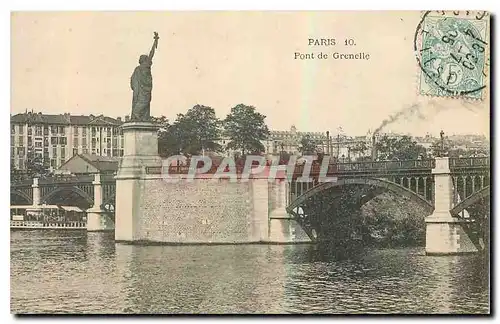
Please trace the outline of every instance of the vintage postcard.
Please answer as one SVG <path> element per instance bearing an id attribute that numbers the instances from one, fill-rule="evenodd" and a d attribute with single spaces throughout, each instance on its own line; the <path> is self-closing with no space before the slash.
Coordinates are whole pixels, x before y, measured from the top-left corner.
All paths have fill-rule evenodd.
<path id="1" fill-rule="evenodd" d="M 24 314 L 490 314 L 490 52 L 490 12 L 462 11 L 339 11 L 15 12 L 11 14 L 10 271 L 11 313 Z"/>

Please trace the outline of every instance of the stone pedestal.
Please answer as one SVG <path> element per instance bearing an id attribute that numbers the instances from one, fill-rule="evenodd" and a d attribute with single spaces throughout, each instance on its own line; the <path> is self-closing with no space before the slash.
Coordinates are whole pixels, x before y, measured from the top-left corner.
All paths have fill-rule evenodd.
<path id="1" fill-rule="evenodd" d="M 148 167 L 162 167 L 162 161 L 158 154 L 158 126 L 152 123 L 146 122 L 130 122 L 123 125 L 124 145 L 124 154 L 119 167 L 116 178 L 115 238 L 116 241 L 133 241 L 137 240 L 137 225 L 141 215 L 141 202 L 147 193 L 143 189 L 147 176 L 146 171 Z"/>
<path id="2" fill-rule="evenodd" d="M 269 193 L 270 208 L 269 213 L 269 230 L 268 237 L 266 241 L 270 243 L 282 244 L 297 243 L 309 243 L 312 241 L 301 227 L 286 211 L 286 207 L 289 202 L 287 200 L 288 191 L 287 184 L 287 180 L 285 176 L 285 167 L 279 167 L 278 174 L 282 174 L 282 177 L 278 176 Z"/>
<path id="3" fill-rule="evenodd" d="M 111 231 L 115 229 L 115 225 L 111 217 L 107 213 L 103 211 L 99 208 L 92 208 L 87 211 L 87 231 L 92 232 L 107 231 Z"/>
<path id="4" fill-rule="evenodd" d="M 453 206 L 453 183 L 450 173 L 448 156 L 441 158 L 436 158 L 436 167 L 431 171 L 434 175 L 435 208 L 433 213 L 425 219 L 426 223 L 426 254 L 431 255 L 447 255 L 477 252 L 477 249 L 463 229 L 461 225 L 461 220 L 452 216 L 450 212 Z"/>

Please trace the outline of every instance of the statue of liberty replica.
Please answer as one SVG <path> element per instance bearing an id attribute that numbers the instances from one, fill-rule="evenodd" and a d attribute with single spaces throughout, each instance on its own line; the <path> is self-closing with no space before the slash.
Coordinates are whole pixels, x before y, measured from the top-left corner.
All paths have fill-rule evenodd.
<path id="1" fill-rule="evenodd" d="M 151 71 L 152 61 L 156 49 L 157 49 L 159 37 L 157 32 L 154 32 L 154 42 L 149 55 L 141 55 L 139 59 L 139 66 L 136 67 L 131 77 L 131 88 L 133 92 L 131 121 L 150 121 L 150 104 L 152 96 L 152 88 L 153 88 Z"/>

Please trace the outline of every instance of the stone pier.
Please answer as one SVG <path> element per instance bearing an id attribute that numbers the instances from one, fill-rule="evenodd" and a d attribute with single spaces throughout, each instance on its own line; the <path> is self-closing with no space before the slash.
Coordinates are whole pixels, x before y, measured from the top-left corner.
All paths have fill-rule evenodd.
<path id="1" fill-rule="evenodd" d="M 161 167 L 162 162 L 158 154 L 157 126 L 148 122 L 128 122 L 123 125 L 124 144 L 124 155 L 121 161 L 116 178 L 115 238 L 116 241 L 125 241 L 130 242 L 141 240 L 139 221 L 144 220 L 144 211 L 142 207 L 147 198 L 150 194 L 145 186 L 146 178 L 146 167 Z M 157 196 L 156 199 L 162 200 L 162 197 Z"/>
<path id="2" fill-rule="evenodd" d="M 101 181 L 100 174 L 94 174 L 94 180 L 92 183 L 94 187 L 94 203 L 93 207 L 87 210 L 87 231 L 110 231 L 114 230 L 115 226 L 113 221 L 108 214 L 103 208 L 103 197 Z"/>
<path id="3" fill-rule="evenodd" d="M 39 184 L 39 179 L 37 178 L 33 178 L 32 191 L 32 198 L 33 204 L 32 202 L 32 207 L 26 210 L 27 214 L 33 215 L 37 215 L 37 216 L 42 214 L 41 201 L 41 194 Z"/>
<path id="4" fill-rule="evenodd" d="M 154 125 L 147 123 L 126 123 L 123 128 L 125 145 L 124 156 L 116 177 L 116 217 L 115 240 L 121 242 L 149 244 L 235 244 L 258 243 L 289 243 L 307 241 L 307 235 L 301 232 L 300 226 L 286 214 L 286 180 L 283 176 L 275 180 L 269 181 L 269 168 L 258 174 L 254 174 L 248 179 L 222 177 L 218 178 L 208 174 L 198 174 L 191 178 L 187 175 L 171 175 L 169 180 L 163 174 L 148 174 L 147 168 L 162 168 L 162 162 L 157 153 L 157 134 Z"/>
<path id="5" fill-rule="evenodd" d="M 450 174 L 449 161 L 448 157 L 436 158 L 436 165 L 432 172 L 434 176 L 435 208 L 433 213 L 425 219 L 426 223 L 426 254 L 431 255 L 447 255 L 479 252 L 462 227 L 461 220 L 451 215 L 450 211 L 453 207 L 453 182 Z"/>

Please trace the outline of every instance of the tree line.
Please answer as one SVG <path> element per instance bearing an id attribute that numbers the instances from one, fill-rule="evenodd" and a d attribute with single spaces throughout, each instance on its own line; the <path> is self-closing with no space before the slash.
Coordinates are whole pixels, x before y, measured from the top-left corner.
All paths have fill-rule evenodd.
<path id="1" fill-rule="evenodd" d="M 159 133 L 158 143 L 159 147 L 159 155 L 163 157 L 182 154 L 187 155 L 199 155 L 205 152 L 221 153 L 227 150 L 239 151 L 242 155 L 249 154 L 262 154 L 265 150 L 262 141 L 266 140 L 270 133 L 265 121 L 266 116 L 258 112 L 255 107 L 242 104 L 239 104 L 232 108 L 230 113 L 222 120 L 217 117 L 213 108 L 202 105 L 196 105 L 183 114 L 178 114 L 174 122 L 170 123 L 166 121 L 162 123 L 162 128 Z M 222 139 L 228 140 L 224 145 L 219 144 Z"/>
<path id="2" fill-rule="evenodd" d="M 183 114 L 178 114 L 172 123 L 165 116 L 157 117 L 151 117 L 152 121 L 160 125 L 160 130 L 158 134 L 158 152 L 160 156 L 165 157 L 182 154 L 187 156 L 200 155 L 206 152 L 221 153 L 228 150 L 234 150 L 236 157 L 251 154 L 260 155 L 266 151 L 262 142 L 269 138 L 270 132 L 265 122 L 266 116 L 258 112 L 254 106 L 239 104 L 232 108 L 229 114 L 223 120 L 217 117 L 213 108 L 202 105 L 196 105 Z M 409 160 L 423 158 L 431 158 L 442 154 L 441 142 L 437 139 L 431 146 L 430 153 L 410 136 L 394 137 L 383 135 L 376 141 L 377 160 Z M 28 149 L 28 155 L 25 160 L 25 167 L 23 171 L 18 170 L 11 164 L 11 178 L 32 177 L 36 175 L 48 174 L 48 165 L 39 156 L 35 156 L 33 149 Z M 317 155 L 320 162 L 324 154 L 320 148 L 323 143 L 306 134 L 301 138 L 297 148 L 301 155 Z M 370 144 L 361 140 L 349 147 L 350 153 L 356 156 L 356 161 L 372 161 Z M 445 141 L 444 149 L 449 157 L 467 157 L 479 154 L 489 155 L 489 150 L 485 149 L 477 151 L 458 149 L 453 149 L 451 141 Z M 282 147 L 279 153 L 281 163 L 287 163 L 292 153 L 284 151 Z M 226 143 L 221 144 L 222 140 Z"/>

